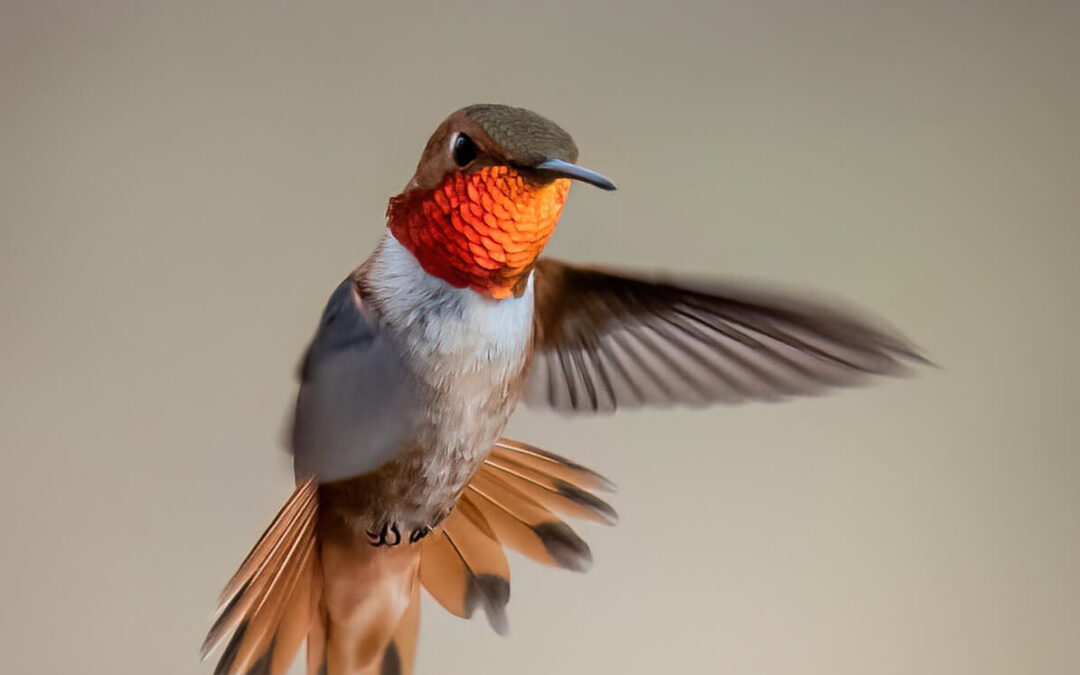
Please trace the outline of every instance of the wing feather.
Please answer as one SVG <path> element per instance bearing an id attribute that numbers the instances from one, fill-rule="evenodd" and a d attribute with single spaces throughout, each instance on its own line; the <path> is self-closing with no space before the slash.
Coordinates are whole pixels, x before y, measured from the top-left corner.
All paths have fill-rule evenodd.
<path id="1" fill-rule="evenodd" d="M 874 375 L 901 375 L 909 363 L 927 363 L 917 350 L 896 332 L 856 313 L 786 295 L 768 293 L 733 285 L 658 281 L 574 266 L 544 258 L 536 265 L 536 351 L 523 396 L 527 404 L 568 412 L 610 412 L 618 408 L 649 406 L 735 404 L 754 400 L 773 401 L 796 395 L 815 395 L 829 388 L 861 384 Z"/>
<path id="2" fill-rule="evenodd" d="M 301 384 L 293 420 L 291 439 L 296 475 L 303 478 L 314 477 L 324 483 L 369 473 L 396 456 L 406 447 L 412 424 L 411 415 L 416 414 L 415 395 L 399 348 L 383 326 L 378 313 L 364 297 L 362 290 L 362 269 L 341 283 L 328 302 L 317 332 L 303 360 L 300 372 Z"/>

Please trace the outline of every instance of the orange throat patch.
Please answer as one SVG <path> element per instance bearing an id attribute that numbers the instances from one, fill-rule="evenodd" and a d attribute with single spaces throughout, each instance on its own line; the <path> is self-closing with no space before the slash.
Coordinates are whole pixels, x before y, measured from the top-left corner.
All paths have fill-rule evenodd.
<path id="1" fill-rule="evenodd" d="M 468 174 L 457 172 L 449 176 L 436 188 L 426 193 L 400 195 L 391 199 L 388 209 L 388 226 L 393 236 L 415 256 L 425 271 L 458 288 L 468 288 L 497 299 L 522 295 L 529 272 L 555 229 L 570 186 L 570 179 L 560 178 L 544 185 L 533 183 L 509 166 L 488 166 Z"/>

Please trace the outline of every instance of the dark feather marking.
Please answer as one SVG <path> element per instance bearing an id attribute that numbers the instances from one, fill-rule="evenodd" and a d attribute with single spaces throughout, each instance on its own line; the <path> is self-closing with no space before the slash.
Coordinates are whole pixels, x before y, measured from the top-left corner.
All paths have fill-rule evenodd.
<path id="1" fill-rule="evenodd" d="M 224 651 L 214 670 L 214 675 L 226 675 L 230 669 L 237 656 L 239 649 L 241 643 L 248 626 L 248 622 L 244 619 L 238 626 Z"/>
<path id="2" fill-rule="evenodd" d="M 467 617 L 471 617 L 479 600 L 482 604 L 490 624 L 497 634 L 502 635 L 506 633 L 508 625 L 504 607 L 509 600 L 509 581 L 492 574 L 476 574 L 449 533 L 444 530 L 442 533 L 460 559 L 469 575 L 465 598 L 465 613 Z"/>
<path id="3" fill-rule="evenodd" d="M 599 376 L 611 402 L 613 407 L 617 404 L 617 400 L 614 389 L 602 360 L 598 351 L 599 347 L 595 339 L 584 339 L 582 342 L 582 347 L 585 351 Z"/>
<path id="4" fill-rule="evenodd" d="M 840 357 L 796 337 L 764 318 L 756 320 L 738 315 L 728 313 L 719 315 L 717 320 L 748 329 L 766 336 L 788 346 L 825 361 L 832 362 L 854 370 L 871 373 L 875 372 L 855 363 Z M 855 344 L 851 344 L 834 336 L 824 334 L 815 327 L 807 327 L 820 335 L 843 346 L 875 356 L 883 356 L 878 352 Z M 708 307 L 696 303 L 691 299 L 687 299 L 688 306 L 697 308 L 706 312 L 710 311 Z M 763 347 L 759 341 L 755 341 L 758 347 Z M 720 329 L 714 323 L 713 328 Z"/>
<path id="5" fill-rule="evenodd" d="M 597 392 L 593 382 L 593 378 L 589 376 L 589 370 L 585 364 L 581 349 L 572 349 L 571 355 L 577 370 L 580 374 L 590 401 L 592 410 L 595 411 L 599 409 Z"/>
<path id="6" fill-rule="evenodd" d="M 660 317 L 670 328 L 678 331 L 707 348 L 748 371 L 753 375 L 774 388 L 782 388 L 781 383 L 772 375 L 735 352 L 721 341 L 711 340 L 700 330 L 687 325 L 670 316 L 664 315 Z M 707 358 L 696 350 L 689 349 L 682 352 L 689 356 L 728 385 L 737 393 L 748 398 L 755 398 L 758 396 L 738 378 L 715 362 Z"/>
<path id="7" fill-rule="evenodd" d="M 568 388 L 571 384 L 565 381 L 565 373 L 560 364 L 554 363 L 559 357 L 557 351 L 548 356 L 546 362 L 550 386 L 549 387 L 549 403 L 554 408 L 559 408 L 559 392 L 566 390 L 560 389 L 558 385 L 557 378 L 562 377 L 564 386 Z"/>
<path id="8" fill-rule="evenodd" d="M 768 357 L 799 375 L 815 382 L 820 382 L 824 379 L 822 374 L 812 372 L 809 368 L 780 352 L 770 347 L 765 343 L 747 336 L 753 343 L 753 348 L 760 353 L 764 354 Z M 725 353 L 733 359 L 737 359 L 756 375 L 766 381 L 770 380 L 773 376 L 766 371 L 759 368 L 751 362 L 738 355 L 725 346 Z M 781 389 L 791 388 L 782 382 L 773 380 Z M 717 349 L 720 345 L 714 345 Z"/>
<path id="9" fill-rule="evenodd" d="M 670 400 L 673 393 L 664 381 L 662 377 L 653 370 L 641 357 L 622 335 L 618 333 L 613 333 L 608 336 L 621 347 L 623 352 L 627 354 L 635 363 L 641 372 L 645 373 L 665 396 Z M 649 402 L 647 398 L 643 396 L 642 400 L 647 403 Z M 634 381 L 631 377 L 628 381 Z M 627 331 L 631 332 L 628 326 Z"/>
<path id="10" fill-rule="evenodd" d="M 230 622 L 234 618 L 231 615 L 236 606 L 244 596 L 250 585 L 250 580 L 245 582 L 224 608 L 219 615 L 212 626 L 200 650 L 200 657 L 205 658 L 217 643 L 221 640 L 226 623 Z M 224 660 L 224 652 L 222 658 Z"/>
<path id="11" fill-rule="evenodd" d="M 895 350 L 905 354 L 906 349 L 897 349 L 896 341 L 886 339 L 880 334 L 846 322 L 842 325 L 785 311 L 738 303 L 760 313 L 763 318 L 746 317 L 744 313 L 727 309 L 712 311 L 724 320 L 763 334 L 787 345 L 823 359 L 839 363 L 853 369 L 871 373 L 875 372 L 860 365 L 841 358 L 794 336 L 788 331 L 777 325 L 777 321 L 799 326 L 843 347 L 872 356 L 892 359 L 886 352 Z M 695 299 L 687 299 L 688 304 L 708 312 L 710 303 Z M 856 337 L 864 338 L 868 344 L 858 341 Z"/>
<path id="12" fill-rule="evenodd" d="M 699 329 L 685 323 L 686 318 L 663 317 L 668 324 L 684 333 L 721 357 L 747 372 L 752 377 L 768 386 L 779 395 L 789 395 L 806 391 L 796 387 L 790 382 L 762 367 L 738 352 L 723 341 L 711 339 Z M 748 398 L 762 398 L 762 394 L 747 387 L 744 381 L 725 370 L 719 365 L 690 350 L 692 356 L 698 359 L 704 366 L 724 379 L 739 393 Z M 804 366 L 760 343 L 757 349 L 769 359 L 786 367 L 803 377 L 816 383 L 822 379 L 820 375 L 812 373 Z"/>
<path id="13" fill-rule="evenodd" d="M 483 573 L 474 575 L 470 588 L 475 589 L 475 593 L 485 600 L 484 607 L 490 623 L 497 634 L 505 635 L 508 629 L 508 622 L 505 609 L 510 599 L 510 585 L 509 580 L 494 574 Z"/>
<path id="14" fill-rule="evenodd" d="M 684 301 L 680 301 L 671 307 L 673 312 L 706 326 L 722 335 L 751 348 L 759 348 L 763 347 L 762 343 L 754 338 L 736 329 L 724 319 L 712 312 L 695 308 Z"/>
<path id="15" fill-rule="evenodd" d="M 613 524 L 618 521 L 618 514 L 612 506 L 595 495 L 566 481 L 556 478 L 554 481 L 558 494 L 580 505 L 595 511 L 603 515 Z"/>
<path id="16" fill-rule="evenodd" d="M 575 383 L 575 379 L 572 372 L 572 366 L 568 363 L 566 350 L 558 350 L 556 354 L 567 384 L 567 389 L 570 399 L 571 408 L 578 409 L 577 398 L 577 393 Z"/>
<path id="17" fill-rule="evenodd" d="M 838 386 L 848 380 L 837 374 L 831 377 L 822 372 L 814 372 L 809 368 L 765 343 L 748 336 L 749 343 L 743 342 L 777 363 L 812 382 L 815 386 L 813 390 L 796 389 L 775 378 L 770 372 L 761 369 L 729 348 L 720 344 L 706 336 L 701 338 L 702 342 L 728 356 L 733 360 L 737 360 L 749 370 L 764 381 L 772 383 L 782 391 L 793 394 L 810 393 L 820 389 L 822 385 Z M 713 324 L 704 318 L 692 313 L 680 312 L 679 314 L 686 320 L 714 329 Z M 780 340 L 775 341 L 786 345 Z"/>
<path id="18" fill-rule="evenodd" d="M 562 479 L 551 477 L 552 485 L 551 487 L 517 470 L 512 466 L 507 466 L 494 459 L 490 459 L 485 462 L 487 466 L 515 477 L 545 490 L 562 496 L 605 517 L 612 524 L 618 521 L 618 516 L 615 510 L 605 501 L 589 492 L 578 487 Z"/>
<path id="19" fill-rule="evenodd" d="M 392 640 L 385 649 L 380 669 L 380 675 L 402 675 L 403 669 L 401 658 L 395 643 Z"/>
<path id="20" fill-rule="evenodd" d="M 644 331 L 650 331 L 657 336 L 664 337 L 657 327 L 650 322 L 643 322 L 639 325 L 644 329 L 638 333 L 639 339 L 644 344 L 676 374 L 705 400 L 710 399 L 710 393 L 699 380 L 686 370 L 660 346 L 650 337 Z"/>
<path id="21" fill-rule="evenodd" d="M 615 484 L 606 477 L 579 463 L 534 445 L 518 441 L 503 438 L 498 440 L 495 445 L 501 448 L 515 452 L 536 456 L 587 475 L 601 483 L 604 490 L 611 492 L 615 491 Z"/>
<path id="22" fill-rule="evenodd" d="M 545 548 L 559 566 L 570 570 L 582 572 L 588 569 L 592 562 L 591 552 L 587 544 L 567 525 L 560 521 L 545 522 L 534 525 L 523 520 L 516 514 L 496 499 L 470 484 L 468 489 L 506 513 L 536 534 Z M 522 495 L 522 500 L 533 501 Z"/>
<path id="23" fill-rule="evenodd" d="M 245 675 L 270 675 L 272 662 L 272 657 L 276 643 L 276 637 L 271 639 L 271 643 L 267 649 L 258 660 L 254 662 Z"/>
<path id="24" fill-rule="evenodd" d="M 609 358 L 622 377 L 622 379 L 632 391 L 635 397 L 644 404 L 647 403 L 647 397 L 624 363 L 619 358 L 615 352 L 606 349 L 603 354 Z M 617 406 L 619 402 L 613 393 L 613 400 Z"/>
<path id="25" fill-rule="evenodd" d="M 581 572 L 587 570 L 593 561 L 591 551 L 586 543 L 565 523 L 558 521 L 553 521 L 538 524 L 532 528 L 540 538 L 546 549 L 561 567 Z"/>

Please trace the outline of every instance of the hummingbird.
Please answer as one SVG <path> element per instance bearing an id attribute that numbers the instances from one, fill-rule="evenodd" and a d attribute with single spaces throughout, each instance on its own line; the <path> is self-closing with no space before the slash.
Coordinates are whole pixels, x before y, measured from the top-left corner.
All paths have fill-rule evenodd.
<path id="1" fill-rule="evenodd" d="M 203 646 L 203 657 L 225 640 L 216 675 L 284 674 L 305 642 L 308 675 L 412 674 L 418 637 L 421 586 L 448 612 L 467 618 L 481 607 L 495 631 L 505 633 L 510 586 L 505 547 L 546 565 L 581 571 L 592 563 L 588 546 L 562 518 L 582 518 L 613 525 L 617 513 L 597 493 L 612 491 L 612 483 L 593 470 L 539 447 L 500 436 L 518 403 L 568 414 L 597 414 L 641 407 L 773 401 L 861 383 L 875 375 L 898 375 L 925 358 L 896 331 L 851 311 L 751 286 L 580 266 L 542 257 L 574 180 L 614 191 L 607 177 L 577 164 L 576 142 L 561 127 L 531 110 L 483 103 L 453 112 L 432 134 L 406 187 L 388 203 L 385 234 L 373 253 L 333 291 L 299 369 L 299 388 L 289 438 L 297 488 L 222 591 L 217 617 Z"/>

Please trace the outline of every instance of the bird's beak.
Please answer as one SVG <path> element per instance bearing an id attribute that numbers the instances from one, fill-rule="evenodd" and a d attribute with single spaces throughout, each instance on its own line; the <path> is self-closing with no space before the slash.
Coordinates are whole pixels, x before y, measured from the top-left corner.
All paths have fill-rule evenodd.
<path id="1" fill-rule="evenodd" d="M 547 171 L 563 177 L 579 180 L 605 190 L 612 191 L 617 188 L 609 179 L 597 172 L 562 160 L 550 159 L 535 166 L 535 170 Z"/>

